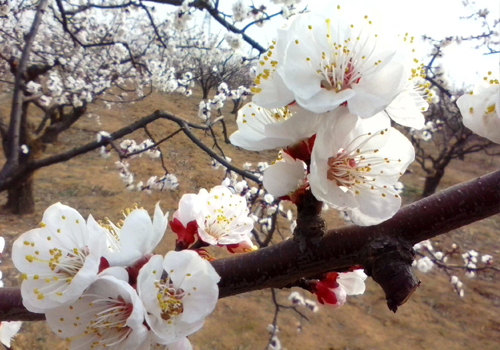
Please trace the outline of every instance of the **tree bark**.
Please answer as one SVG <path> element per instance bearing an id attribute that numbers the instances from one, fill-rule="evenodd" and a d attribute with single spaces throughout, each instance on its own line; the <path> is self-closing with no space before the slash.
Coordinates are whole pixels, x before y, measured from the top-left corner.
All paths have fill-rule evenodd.
<path id="1" fill-rule="evenodd" d="M 204 84 L 201 84 L 203 94 L 203 98 L 204 100 L 208 99 L 209 89 L 209 87 Z"/>
<path id="2" fill-rule="evenodd" d="M 422 198 L 428 197 L 429 196 L 435 193 L 439 184 L 441 180 L 444 175 L 444 169 L 442 170 L 440 169 L 433 174 L 426 177 L 425 180 L 424 188 L 422 194 Z"/>
<path id="3" fill-rule="evenodd" d="M 321 239 L 320 243 L 305 252 L 300 250 L 299 243 L 294 240 L 288 240 L 254 252 L 215 260 L 211 263 L 221 278 L 219 285 L 219 298 L 266 288 L 284 288 L 298 285 L 301 278 L 314 278 L 321 274 L 333 271 L 346 271 L 352 266 L 366 264 L 367 257 L 364 253 L 380 246 L 384 247 L 386 242 L 398 241 L 411 246 L 420 241 L 431 238 L 496 214 L 500 213 L 500 170 L 465 183 L 454 186 L 439 193 L 403 207 L 394 217 L 378 225 L 365 227 L 360 227 L 352 225 L 330 230 Z M 45 318 L 45 314 L 32 314 L 22 307 L 20 288 L 0 288 L 0 321 L 29 320 L 41 320 Z M 371 261 L 377 261 L 376 256 L 371 255 Z M 408 292 L 414 287 L 409 285 Z M 414 286 L 419 281 L 413 281 Z"/>
<path id="4" fill-rule="evenodd" d="M 34 212 L 35 206 L 33 192 L 33 172 L 30 172 L 16 180 L 14 184 L 7 189 L 8 193 L 8 200 L 5 206 L 5 208 L 14 214 L 19 215 L 30 214 Z M 30 138 L 27 118 L 28 114 L 29 103 L 23 103 L 22 106 L 19 137 L 20 145 L 27 146 L 29 150 L 27 154 L 22 153 L 20 148 L 16 151 L 20 153 L 18 157 L 18 168 L 22 168 L 32 160 L 34 159 L 35 155 L 38 151 L 37 147 L 33 147 L 31 137 Z M 13 153 L 10 149 L 11 145 L 7 142 L 3 142 L 5 155 Z"/>
<path id="5" fill-rule="evenodd" d="M 5 207 L 14 214 L 19 215 L 29 214 L 33 213 L 35 209 L 35 205 L 33 193 L 33 174 L 29 174 L 26 178 L 21 181 L 16 185 L 8 190 L 8 200 Z"/>

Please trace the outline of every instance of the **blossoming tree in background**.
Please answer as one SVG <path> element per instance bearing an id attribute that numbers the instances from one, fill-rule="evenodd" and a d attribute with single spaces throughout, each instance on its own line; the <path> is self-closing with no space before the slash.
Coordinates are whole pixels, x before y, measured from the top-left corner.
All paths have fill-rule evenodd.
<path id="1" fill-rule="evenodd" d="M 380 285 L 385 292 L 388 308 L 394 312 L 409 299 L 420 283 L 412 268 L 417 243 L 500 212 L 499 172 L 492 173 L 402 208 L 398 181 L 415 157 L 413 145 L 393 124 L 420 129 L 426 126 L 423 113 L 430 107 L 424 87 L 425 69 L 415 57 L 414 38 L 388 31 L 375 15 L 360 13 L 357 1 L 337 1 L 326 13 L 296 13 L 295 1 L 273 1 L 284 5 L 278 14 L 291 18 L 279 31 L 276 39 L 267 51 L 244 33 L 249 25 L 259 25 L 273 17 L 262 7 L 251 7 L 241 0 L 234 3 L 230 20 L 218 7 L 218 1 L 153 1 L 178 6 L 171 20 L 161 27 L 143 2 L 118 2 L 108 5 L 41 0 L 33 7 L 7 13 L 7 20 L 27 24 L 25 32 L 17 33 L 18 43 L 27 32 L 26 42 L 5 61 L 14 76 L 14 94 L 9 128 L 5 130 L 6 162 L 0 174 L 0 190 L 16 184 L 37 169 L 107 145 L 120 155 L 120 172 L 129 189 L 147 190 L 179 187 L 176 179 L 166 171 L 164 178 L 136 184 L 125 160 L 142 152 L 165 160 L 159 146 L 180 131 L 214 160 L 214 167 L 225 166 L 228 174 L 220 186 L 181 196 L 177 211 L 170 216 L 156 206 L 152 220 L 143 208 L 126 210 L 123 224 L 84 218 L 74 209 L 56 202 L 45 211 L 40 226 L 23 234 L 13 243 L 12 262 L 22 274 L 21 288 L 0 288 L 0 320 L 46 320 L 53 332 L 69 342 L 69 349 L 192 349 L 187 337 L 200 329 L 220 298 L 259 289 L 299 287 L 314 294 L 319 303 L 340 308 L 349 295 L 363 294 L 367 275 Z M 141 88 L 146 85 L 187 94 L 193 76 L 188 71 L 177 77 L 169 65 L 181 65 L 182 52 L 164 40 L 186 27 L 196 9 L 203 9 L 230 31 L 225 40 L 234 47 L 233 40 L 244 40 L 261 53 L 257 63 L 252 100 L 239 110 L 237 120 L 238 130 L 229 138 L 234 146 L 253 151 L 279 148 L 274 164 L 244 165 L 243 170 L 231 164 L 218 145 L 212 127 L 224 118 L 211 116 L 211 106 L 218 110 L 231 92 L 226 84 L 219 84 L 216 98 L 199 105 L 201 124 L 190 123 L 167 112 L 158 111 L 114 133 L 99 132 L 98 140 L 57 156 L 21 162 L 31 149 L 23 125 L 28 102 L 61 106 L 59 113 L 84 107 L 102 93 L 104 97 L 120 89 L 142 95 Z M 499 81 L 492 77 L 487 88 L 462 97 L 456 102 L 468 128 L 496 143 L 499 139 Z M 37 33 L 44 33 L 45 26 L 61 36 L 61 42 L 79 52 L 68 51 L 68 57 L 53 57 L 53 62 L 36 53 Z M 279 204 L 287 200 L 298 208 L 292 238 L 267 248 L 276 229 L 277 216 L 292 216 Z M 324 205 L 345 214 L 355 225 L 328 230 L 321 214 Z M 160 118 L 178 124 L 179 130 L 159 141 L 150 136 L 147 126 Z M 94 26 L 86 11 L 102 11 L 116 17 L 117 28 Z M 165 256 L 153 255 L 168 226 L 176 236 L 176 245 Z M 276 315 L 281 307 L 272 293 L 277 311 L 270 329 L 269 349 L 280 348 Z M 114 141 L 142 127 L 150 138 L 140 144 L 127 139 L 116 145 Z M 292 293 L 290 300 L 293 309 L 303 318 L 299 305 L 315 310 L 314 302 Z M 477 269 L 478 253 L 470 251 L 463 256 L 468 273 Z M 94 81 L 80 65 L 96 61 L 101 80 Z M 200 129 L 211 135 L 215 147 L 209 148 L 191 130 Z M 216 259 L 206 248 L 226 249 L 234 257 Z M 29 75 L 31 64 L 45 64 L 44 71 L 33 78 Z M 115 46 L 124 49 L 116 58 L 104 56 L 114 64 L 103 62 L 101 56 L 115 54 Z M 432 263 L 420 258 L 416 266 L 425 271 Z M 455 275 L 450 280 L 459 294 L 462 282 Z M 67 65 L 82 77 L 65 76 Z M 481 257 L 481 263 L 488 267 L 492 260 Z M 134 51 L 137 32 L 141 50 Z M 237 22 L 251 21 L 239 30 Z M 138 31 L 119 32 L 128 26 Z M 102 82 L 102 92 L 92 85 Z M 19 30 L 14 24 L 5 30 Z M 148 28 L 146 36 L 138 28 Z"/>
<path id="2" fill-rule="evenodd" d="M 467 93 L 479 94 L 483 89 L 489 89 L 491 95 L 495 91 L 495 82 L 498 78 L 494 70 L 481 72 L 484 81 L 470 84 L 465 91 L 455 91 L 461 88 L 452 85 L 446 76 L 446 67 L 442 62 L 448 46 L 455 44 L 459 45 L 474 44 L 476 49 L 486 55 L 494 55 L 499 53 L 498 47 L 499 39 L 498 32 L 494 29 L 498 24 L 498 17 L 486 9 L 475 9 L 471 3 L 464 1 L 464 7 L 470 15 L 462 19 L 464 23 L 473 21 L 480 24 L 480 32 L 465 36 L 447 37 L 438 40 L 424 35 L 424 40 L 432 46 L 432 51 L 425 69 L 427 83 L 422 84 L 422 89 L 428 90 L 428 99 L 432 102 L 429 109 L 426 113 L 426 126 L 421 129 L 406 128 L 406 132 L 415 148 L 416 152 L 416 161 L 426 173 L 424 186 L 421 193 L 423 198 L 435 192 L 450 162 L 455 159 L 463 160 L 468 155 L 480 152 L 485 152 L 491 155 L 497 155 L 499 151 L 497 146 L 498 142 L 485 136 L 484 128 L 477 125 L 470 119 L 471 112 L 466 113 L 457 107 L 457 97 Z M 482 119 L 478 116 L 485 107 L 473 108 L 476 122 Z M 489 125 L 487 130 L 495 130 L 495 126 Z"/>

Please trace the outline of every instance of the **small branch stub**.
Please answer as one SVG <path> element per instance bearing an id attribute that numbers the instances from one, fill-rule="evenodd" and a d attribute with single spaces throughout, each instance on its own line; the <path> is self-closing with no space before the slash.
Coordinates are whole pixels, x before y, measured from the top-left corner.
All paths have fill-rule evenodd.
<path id="1" fill-rule="evenodd" d="M 398 308 L 408 300 L 416 289 L 420 284 L 420 280 L 414 274 L 411 265 L 415 256 L 415 252 L 410 244 L 395 238 L 385 237 L 381 237 L 370 242 L 365 247 L 361 253 L 363 257 L 363 266 L 366 274 L 381 286 L 385 293 L 388 307 L 391 311 L 396 312 Z"/>
<path id="2" fill-rule="evenodd" d="M 318 245 L 322 237 L 326 231 L 326 226 L 325 222 L 320 215 L 323 203 L 317 200 L 311 192 L 309 188 L 300 198 L 296 204 L 298 213 L 297 216 L 297 226 L 294 231 L 294 240 L 299 241 L 299 247 L 302 252 L 305 251 L 306 247 L 309 242 L 313 243 L 314 245 Z"/>

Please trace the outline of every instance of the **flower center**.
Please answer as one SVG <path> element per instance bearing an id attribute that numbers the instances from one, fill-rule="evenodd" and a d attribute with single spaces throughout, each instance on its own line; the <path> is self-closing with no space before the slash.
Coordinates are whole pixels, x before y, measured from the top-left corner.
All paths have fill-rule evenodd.
<path id="1" fill-rule="evenodd" d="M 324 78 L 321 82 L 321 87 L 327 90 L 335 90 L 335 92 L 339 92 L 346 89 L 350 87 L 350 84 L 354 83 L 358 83 L 360 79 L 359 74 L 355 69 L 352 63 L 352 58 L 349 58 L 346 64 L 342 63 L 338 66 L 336 62 L 331 63 L 324 55 L 321 66 L 322 68 L 322 74 Z"/>
<path id="2" fill-rule="evenodd" d="M 76 275 L 84 265 L 86 257 L 90 254 L 87 246 L 82 249 L 73 248 L 73 251 L 68 252 L 66 255 L 63 255 L 61 250 L 57 248 L 50 249 L 49 252 L 52 257 L 49 261 L 49 266 L 51 270 L 57 273 L 62 273 L 72 277 Z"/>
<path id="3" fill-rule="evenodd" d="M 102 296 L 97 296 L 101 298 L 93 301 L 89 304 L 93 309 L 88 311 L 95 313 L 89 324 L 86 328 L 86 332 L 95 334 L 99 340 L 95 341 L 91 344 L 95 347 L 101 345 L 104 347 L 112 346 L 118 344 L 127 338 L 132 331 L 126 324 L 128 319 L 132 313 L 133 309 L 133 305 L 127 303 L 121 299 L 102 298 Z"/>
<path id="4" fill-rule="evenodd" d="M 333 181 L 340 187 L 344 187 L 348 188 L 355 184 L 355 177 L 352 170 L 357 166 L 357 161 L 346 153 L 344 149 L 341 149 L 335 157 L 330 157 L 327 162 L 328 166 L 327 175 L 327 179 Z"/>
<path id="5" fill-rule="evenodd" d="M 171 318 L 178 315 L 182 314 L 183 310 L 183 306 L 182 299 L 185 293 L 182 289 L 178 289 L 174 288 L 171 282 L 163 279 L 154 283 L 158 290 L 157 293 L 157 299 L 162 312 L 161 313 L 161 318 L 166 321 L 171 322 Z"/>

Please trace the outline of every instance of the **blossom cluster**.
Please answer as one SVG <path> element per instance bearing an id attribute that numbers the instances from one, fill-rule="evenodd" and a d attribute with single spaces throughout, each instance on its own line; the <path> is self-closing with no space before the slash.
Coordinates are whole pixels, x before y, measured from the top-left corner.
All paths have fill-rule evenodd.
<path id="1" fill-rule="evenodd" d="M 240 100 L 244 101 L 250 93 L 249 89 L 243 86 L 240 86 L 236 89 L 230 90 L 226 83 L 222 82 L 217 88 L 217 94 L 213 98 L 206 101 L 200 101 L 198 111 L 198 117 L 205 122 L 207 122 L 211 119 L 212 115 L 212 110 L 217 110 L 220 116 L 222 114 L 222 109 L 226 100 L 229 99 L 234 100 L 232 101 Z"/>
<path id="2" fill-rule="evenodd" d="M 185 249 L 191 246 L 196 242 L 200 247 L 211 245 L 225 246 L 230 253 L 247 252 L 258 249 L 251 240 L 251 232 L 254 227 L 254 221 L 250 218 L 246 199 L 238 194 L 233 194 L 226 186 L 217 186 L 209 191 L 201 189 L 198 194 L 184 194 L 179 203 L 179 208 L 174 214 L 170 226 L 172 230 L 177 236 L 177 247 Z"/>
<path id="3" fill-rule="evenodd" d="M 98 222 L 90 215 L 86 221 L 76 210 L 58 203 L 51 206 L 45 211 L 40 227 L 22 234 L 13 245 L 12 258 L 15 266 L 22 274 L 21 292 L 24 306 L 32 312 L 45 314 L 49 327 L 59 336 L 67 340 L 71 349 L 174 349 L 185 350 L 192 349 L 186 337 L 200 329 L 206 316 L 212 312 L 218 298 L 218 283 L 220 278 L 210 263 L 193 250 L 171 251 L 164 256 L 153 255 L 153 251 L 161 240 L 168 225 L 168 212 L 165 216 L 157 204 L 152 221 L 145 209 L 126 210 L 124 221 L 117 225 L 110 221 Z"/>
<path id="4" fill-rule="evenodd" d="M 253 100 L 240 110 L 237 121 L 238 129 L 230 138 L 234 145 L 250 150 L 258 151 L 266 149 L 283 148 L 276 161 L 264 173 L 263 183 L 269 193 L 276 197 L 297 201 L 302 193 L 309 189 L 317 199 L 338 210 L 346 212 L 356 225 L 375 225 L 392 217 L 401 207 L 401 199 L 394 186 L 414 158 L 415 153 L 410 141 L 391 125 L 391 120 L 405 126 L 422 129 L 426 123 L 422 112 L 427 109 L 427 86 L 422 84 L 423 66 L 413 56 L 413 37 L 406 35 L 397 36 L 376 26 L 374 19 L 359 14 L 351 3 L 344 2 L 324 15 L 311 13 L 295 15 L 280 29 L 276 40 L 260 58 L 255 83 Z"/>
<path id="5" fill-rule="evenodd" d="M 457 294 L 461 297 L 465 295 L 463 282 L 455 275 L 450 273 L 450 269 L 447 264 L 450 259 L 460 257 L 463 262 L 453 265 L 453 269 L 463 269 L 465 277 L 472 278 L 476 276 L 478 270 L 485 269 L 492 265 L 493 261 L 493 257 L 488 254 L 481 254 L 474 250 L 469 250 L 459 255 L 460 250 L 457 244 L 452 243 L 449 248 L 441 250 L 436 250 L 430 240 L 426 240 L 416 244 L 414 248 L 420 258 L 413 262 L 413 266 L 423 273 L 428 273 L 436 266 L 444 270 L 450 278 L 450 282 Z"/>

